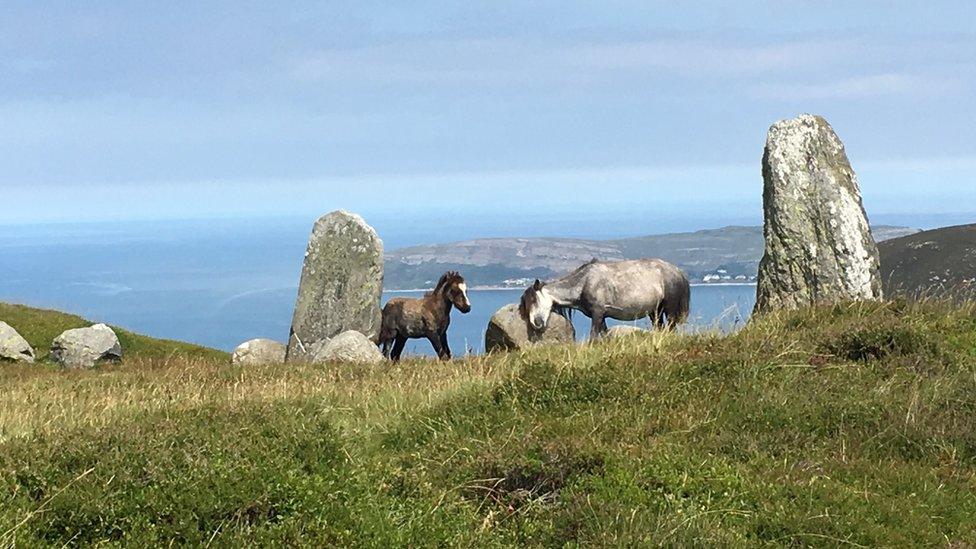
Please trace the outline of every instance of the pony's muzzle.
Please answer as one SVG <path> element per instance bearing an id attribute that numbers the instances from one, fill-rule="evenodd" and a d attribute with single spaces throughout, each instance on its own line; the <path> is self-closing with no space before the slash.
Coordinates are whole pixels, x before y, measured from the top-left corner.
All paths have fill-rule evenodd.
<path id="1" fill-rule="evenodd" d="M 548 320 L 540 315 L 534 317 L 532 321 L 533 326 L 538 330 L 542 330 L 546 328 L 546 320 Z"/>

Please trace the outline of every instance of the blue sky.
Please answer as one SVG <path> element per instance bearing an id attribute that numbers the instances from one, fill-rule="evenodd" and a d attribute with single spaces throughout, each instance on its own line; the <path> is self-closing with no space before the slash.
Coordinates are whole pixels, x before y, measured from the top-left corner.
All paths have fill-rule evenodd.
<path id="1" fill-rule="evenodd" d="M 869 215 L 887 221 L 950 212 L 962 221 L 976 209 L 976 7 L 972 2 L 574 2 L 404 2 L 392 7 L 387 3 L 111 2 L 5 2 L 0 20 L 0 195 L 6 198 L 1 223 L 255 216 L 310 216 L 341 207 L 384 218 L 397 217 L 422 222 L 443 217 L 516 225 L 522 220 L 581 218 L 587 223 L 626 223 L 638 232 L 760 220 L 761 180 L 759 163 L 767 127 L 776 120 L 809 111 L 827 116 L 845 143 L 861 182 Z"/>

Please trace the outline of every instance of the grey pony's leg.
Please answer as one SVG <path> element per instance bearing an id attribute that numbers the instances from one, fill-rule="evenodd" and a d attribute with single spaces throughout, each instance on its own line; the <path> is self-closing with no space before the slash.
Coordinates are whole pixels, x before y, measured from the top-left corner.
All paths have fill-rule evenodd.
<path id="1" fill-rule="evenodd" d="M 444 360 L 452 358 L 452 354 L 449 345 L 446 331 L 440 334 L 440 338 L 443 352 L 442 357 Z"/>
<path id="2" fill-rule="evenodd" d="M 669 307 L 666 312 L 667 316 L 666 326 L 669 331 L 675 331 L 680 323 L 683 322 L 683 315 L 677 306 Z"/>
<path id="3" fill-rule="evenodd" d="M 398 335 L 394 344 L 391 355 L 391 359 L 395 362 L 399 361 L 407 339 L 405 336 Z"/>
<path id="4" fill-rule="evenodd" d="M 594 310 L 591 316 L 592 321 L 590 335 L 590 339 L 596 339 L 602 337 L 607 332 L 607 328 L 605 316 L 605 312 L 601 310 Z"/>
<path id="5" fill-rule="evenodd" d="M 665 307 L 663 304 L 659 304 L 659 305 L 650 317 L 653 326 L 660 330 L 665 328 Z"/>

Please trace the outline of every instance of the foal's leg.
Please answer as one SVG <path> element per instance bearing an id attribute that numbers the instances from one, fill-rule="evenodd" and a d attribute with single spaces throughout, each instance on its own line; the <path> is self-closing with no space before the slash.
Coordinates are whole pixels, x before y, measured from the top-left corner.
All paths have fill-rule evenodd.
<path id="1" fill-rule="evenodd" d="M 449 345 L 446 330 L 440 336 L 441 343 L 443 352 L 442 353 L 441 358 L 446 360 L 452 358 L 452 354 Z"/>
<path id="2" fill-rule="evenodd" d="M 407 340 L 405 336 L 398 335 L 392 350 L 391 359 L 395 362 L 399 361 L 403 350 Z"/>
<path id="3" fill-rule="evenodd" d="M 429 332 L 426 337 L 430 342 L 435 352 L 439 358 L 444 359 L 443 353 L 444 353 L 443 347 L 441 341 L 440 335 L 435 332 Z"/>

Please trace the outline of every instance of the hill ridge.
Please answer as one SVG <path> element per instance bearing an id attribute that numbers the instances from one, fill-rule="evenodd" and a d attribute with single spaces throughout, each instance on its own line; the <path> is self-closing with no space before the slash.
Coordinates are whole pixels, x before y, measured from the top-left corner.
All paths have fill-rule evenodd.
<path id="1" fill-rule="evenodd" d="M 754 279 L 764 248 L 762 226 L 729 225 L 724 227 L 682 232 L 609 239 L 593 239 L 562 237 L 497 237 L 468 239 L 449 243 L 412 246 L 391 250 L 386 253 L 386 287 L 391 290 L 427 287 L 445 270 L 461 270 L 471 284 L 479 286 L 520 286 L 533 278 L 551 278 L 566 272 L 591 259 L 618 260 L 645 257 L 660 257 L 677 264 L 696 282 L 747 282 Z M 918 229 L 887 225 L 877 225 L 872 229 L 879 241 L 915 233 Z"/>

